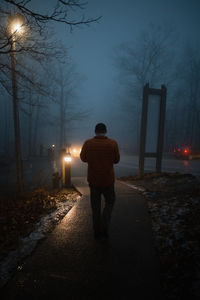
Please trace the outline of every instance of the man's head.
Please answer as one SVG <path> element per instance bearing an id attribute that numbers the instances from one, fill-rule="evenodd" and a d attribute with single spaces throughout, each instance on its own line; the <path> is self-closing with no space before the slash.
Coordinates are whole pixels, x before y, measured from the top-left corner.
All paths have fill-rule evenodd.
<path id="1" fill-rule="evenodd" d="M 105 124 L 101 123 L 98 123 L 95 127 L 95 134 L 98 135 L 105 135 L 107 133 L 107 129 Z"/>

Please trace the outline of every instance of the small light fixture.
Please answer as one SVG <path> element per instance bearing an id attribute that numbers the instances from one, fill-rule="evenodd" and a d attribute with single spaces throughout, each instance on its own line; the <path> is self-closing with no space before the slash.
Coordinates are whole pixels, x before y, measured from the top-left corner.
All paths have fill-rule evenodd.
<path id="1" fill-rule="evenodd" d="M 72 160 L 71 156 L 72 155 L 68 154 L 64 156 L 64 160 L 66 163 L 70 163 Z"/>

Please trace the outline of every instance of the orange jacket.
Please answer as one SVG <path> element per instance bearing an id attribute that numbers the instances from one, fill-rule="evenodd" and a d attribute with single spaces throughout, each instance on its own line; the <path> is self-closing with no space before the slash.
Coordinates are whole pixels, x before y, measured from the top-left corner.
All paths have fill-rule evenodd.
<path id="1" fill-rule="evenodd" d="M 111 185 L 115 180 L 113 164 L 118 163 L 120 159 L 120 156 L 117 142 L 116 141 L 105 136 L 94 136 L 96 137 L 86 140 L 82 148 L 80 155 L 81 160 L 88 163 L 88 174 L 87 179 L 90 184 L 96 186 L 103 187 Z"/>

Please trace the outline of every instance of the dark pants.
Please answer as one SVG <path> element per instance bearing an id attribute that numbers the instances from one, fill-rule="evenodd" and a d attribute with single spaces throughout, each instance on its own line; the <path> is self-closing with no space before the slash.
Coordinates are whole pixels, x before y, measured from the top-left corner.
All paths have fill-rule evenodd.
<path id="1" fill-rule="evenodd" d="M 111 185 L 106 187 L 97 187 L 90 185 L 90 195 L 91 205 L 93 216 L 93 226 L 95 234 L 103 233 L 107 233 L 107 232 L 109 225 L 114 204 L 115 200 L 115 197 L 114 184 Z M 101 211 L 101 195 L 103 195 L 105 200 L 104 208 L 103 209 L 102 214 Z"/>

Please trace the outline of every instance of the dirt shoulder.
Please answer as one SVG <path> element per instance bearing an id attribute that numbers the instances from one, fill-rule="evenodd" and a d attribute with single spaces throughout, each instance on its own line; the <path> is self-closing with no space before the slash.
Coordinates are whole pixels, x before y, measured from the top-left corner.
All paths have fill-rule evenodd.
<path id="1" fill-rule="evenodd" d="M 130 184 L 144 195 L 147 201 L 150 215 L 151 216 L 155 247 L 160 260 L 161 282 L 163 290 L 163 299 L 174 299 L 178 300 L 189 299 L 200 299 L 200 210 L 200 179 L 189 174 L 182 175 L 177 173 L 173 174 L 163 173 L 162 175 L 152 174 L 146 174 L 141 180 L 136 177 L 125 177 L 119 178 Z"/>
<path id="2" fill-rule="evenodd" d="M 0 261 L 5 257 L 9 251 L 17 249 L 20 246 L 22 238 L 28 236 L 31 232 L 35 230 L 37 224 L 41 218 L 47 215 L 56 210 L 61 203 L 67 202 L 72 201 L 70 202 L 76 201 L 77 195 L 80 195 L 73 188 L 69 189 L 65 189 L 64 191 L 52 190 L 51 191 L 41 188 L 33 191 L 29 191 L 20 196 L 12 193 L 0 196 Z"/>

